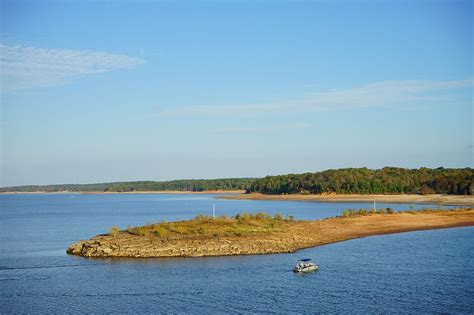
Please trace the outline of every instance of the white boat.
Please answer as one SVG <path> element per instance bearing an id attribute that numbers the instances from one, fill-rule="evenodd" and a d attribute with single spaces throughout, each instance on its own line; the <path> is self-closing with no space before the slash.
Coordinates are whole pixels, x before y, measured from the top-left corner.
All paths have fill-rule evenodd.
<path id="1" fill-rule="evenodd" d="M 302 273 L 305 272 L 309 272 L 314 271 L 319 269 L 319 266 L 318 266 L 309 259 L 303 259 L 299 260 L 293 269 L 294 272 Z"/>

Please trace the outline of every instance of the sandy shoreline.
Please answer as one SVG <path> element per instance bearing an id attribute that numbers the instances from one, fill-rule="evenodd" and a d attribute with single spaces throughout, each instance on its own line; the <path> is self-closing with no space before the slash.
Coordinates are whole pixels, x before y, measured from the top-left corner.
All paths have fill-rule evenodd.
<path id="1" fill-rule="evenodd" d="M 67 254 L 89 257 L 191 257 L 214 256 L 266 254 L 277 253 L 290 253 L 300 249 L 318 246 L 347 240 L 375 235 L 389 234 L 413 231 L 470 226 L 474 226 L 474 208 L 454 211 L 418 211 L 392 214 L 388 215 L 376 214 L 363 216 L 330 218 L 316 221 L 293 221 L 285 223 L 278 231 L 265 232 L 242 236 L 219 236 L 168 238 L 162 238 L 155 236 L 140 236 L 122 232 L 114 236 L 108 234 L 96 236 L 87 241 L 80 241 L 70 246 L 67 250 Z"/>
<path id="2" fill-rule="evenodd" d="M 226 199 L 249 200 L 271 200 L 294 201 L 307 201 L 330 202 L 357 202 L 370 203 L 374 201 L 386 203 L 402 203 L 425 204 L 434 204 L 458 206 L 474 206 L 474 196 L 468 195 L 385 195 L 358 195 L 354 194 L 340 195 L 273 195 L 256 194 L 243 194 L 232 196 L 221 196 L 216 198 Z"/>
<path id="3" fill-rule="evenodd" d="M 9 195 L 23 194 L 27 195 L 32 194 L 102 194 L 106 195 L 123 194 L 194 194 L 198 195 L 203 194 L 213 194 L 222 195 L 231 194 L 228 196 L 218 196 L 217 199 L 253 200 L 309 201 L 326 202 L 349 202 L 372 203 L 373 201 L 387 203 L 401 203 L 424 204 L 434 204 L 456 206 L 474 206 L 474 196 L 468 195 L 442 195 L 438 194 L 428 195 L 361 195 L 354 194 L 338 195 L 299 195 L 295 194 L 289 195 L 266 195 L 257 193 L 247 194 L 242 190 L 209 190 L 200 192 L 184 191 L 144 191 L 122 192 L 104 192 L 100 191 L 94 192 L 40 192 L 0 192 L 0 194 Z"/>

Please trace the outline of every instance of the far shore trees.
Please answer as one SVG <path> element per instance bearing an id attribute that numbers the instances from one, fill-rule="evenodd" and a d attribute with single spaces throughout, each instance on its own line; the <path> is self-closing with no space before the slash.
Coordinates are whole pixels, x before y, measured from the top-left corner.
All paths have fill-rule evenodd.
<path id="1" fill-rule="evenodd" d="M 0 188 L 0 192 L 115 192 L 170 191 L 197 192 L 218 190 L 222 191 L 237 190 L 267 194 L 405 194 L 433 194 L 472 195 L 474 191 L 474 169 L 470 168 L 455 169 L 441 168 L 432 169 L 428 168 L 412 169 L 386 167 L 381 169 L 353 168 L 330 170 L 315 173 L 293 174 L 266 177 L 258 179 L 254 178 L 232 178 L 164 181 L 163 182 L 151 181 L 123 182 L 92 184 L 6 187 Z"/>
<path id="2" fill-rule="evenodd" d="M 410 169 L 390 167 L 386 167 L 382 169 L 373 170 L 365 168 L 353 168 L 330 170 L 315 173 L 293 174 L 274 176 L 270 176 L 254 181 L 247 192 L 254 192 L 266 194 L 298 194 L 302 192 L 314 194 L 405 194 L 454 194 L 458 195 L 473 194 L 474 171 L 472 168 L 454 169 L 439 168 L 435 169 L 424 168 L 416 169 Z"/>

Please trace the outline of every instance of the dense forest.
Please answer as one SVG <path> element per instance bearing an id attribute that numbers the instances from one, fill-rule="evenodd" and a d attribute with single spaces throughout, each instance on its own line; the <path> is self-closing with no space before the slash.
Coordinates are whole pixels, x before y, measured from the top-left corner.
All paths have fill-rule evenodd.
<path id="1" fill-rule="evenodd" d="M 144 191 L 188 191 L 223 190 L 247 190 L 255 180 L 254 178 L 227 178 L 223 179 L 210 179 L 188 180 L 178 180 L 157 182 L 157 181 L 118 182 L 112 183 L 86 184 L 72 184 L 52 185 L 38 186 L 40 185 L 23 186 L 0 188 L 0 192 L 60 192 L 64 191 L 75 192 L 121 192 Z"/>
<path id="2" fill-rule="evenodd" d="M 443 168 L 431 169 L 427 168 L 413 169 L 386 167 L 386 168 L 373 170 L 365 168 L 351 168 L 332 170 L 313 173 L 281 175 L 277 176 L 269 176 L 260 179 L 250 178 L 202 179 L 196 180 L 150 181 L 124 182 L 92 184 L 77 184 L 34 186 L 24 186 L 0 188 L 0 192 L 59 192 L 63 191 L 78 192 L 122 192 L 145 191 L 188 191 L 225 190 L 245 190 L 249 193 L 256 192 L 267 194 L 314 194 L 331 193 L 346 194 L 350 193 L 359 194 L 461 194 L 474 194 L 474 169 L 470 168 L 456 169 L 447 169 Z"/>
<path id="3" fill-rule="evenodd" d="M 434 194 L 474 194 L 474 170 L 470 168 L 456 169 L 447 169 L 443 168 L 431 169 L 427 168 L 413 169 L 386 167 L 386 168 L 373 170 L 365 168 L 353 168 L 330 170 L 314 173 L 294 174 L 275 176 L 269 176 L 255 181 L 246 192 L 257 192 L 267 194 L 293 194 L 297 193 L 308 194 L 335 193 L 344 194 L 352 193 L 357 194 Z"/>

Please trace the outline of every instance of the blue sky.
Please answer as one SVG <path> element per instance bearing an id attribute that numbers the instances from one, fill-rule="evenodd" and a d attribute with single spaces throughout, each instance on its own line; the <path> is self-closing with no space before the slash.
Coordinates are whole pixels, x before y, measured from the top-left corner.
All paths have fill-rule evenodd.
<path id="1" fill-rule="evenodd" d="M 30 184 L 85 183 L 130 180 L 165 180 L 187 178 L 252 177 L 276 174 L 308 172 L 341 167 L 473 167 L 473 9 L 471 1 L 233 1 L 137 1 L 1 1 L 0 29 L 1 95 L 1 186 Z"/>

